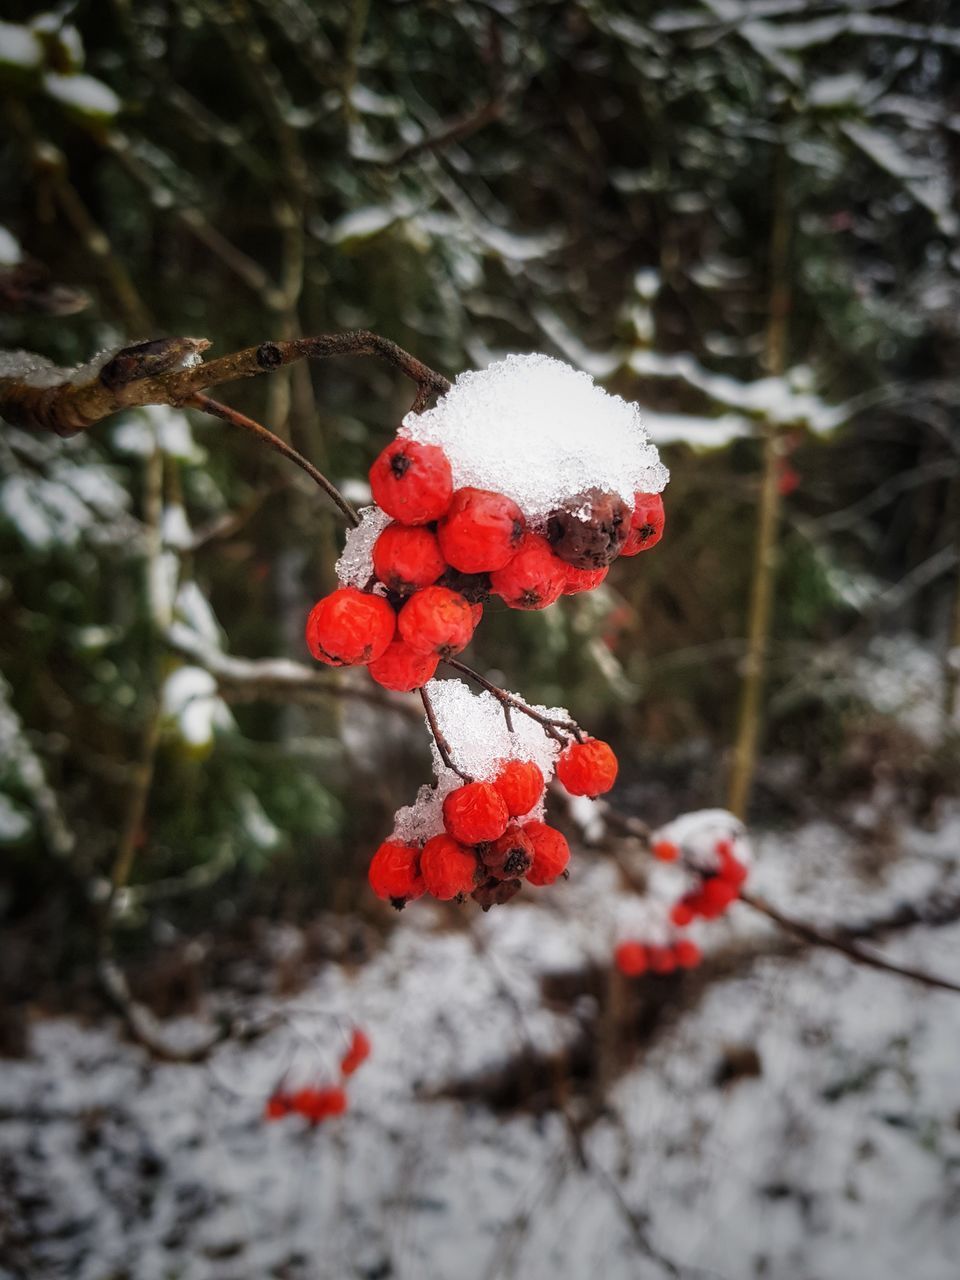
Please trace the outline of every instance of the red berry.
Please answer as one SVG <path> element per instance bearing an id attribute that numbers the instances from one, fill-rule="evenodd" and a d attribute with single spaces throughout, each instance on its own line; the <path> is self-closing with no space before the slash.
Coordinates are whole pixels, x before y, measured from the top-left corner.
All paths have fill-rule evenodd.
<path id="1" fill-rule="evenodd" d="M 566 583 L 563 590 L 563 595 L 573 595 L 586 591 L 591 591 L 600 585 L 605 579 L 609 571 L 609 566 L 584 569 L 570 565 L 566 565 Z"/>
<path id="2" fill-rule="evenodd" d="M 461 843 L 471 845 L 495 841 L 503 834 L 508 824 L 509 816 L 507 807 L 499 793 L 491 784 L 484 782 L 472 782 L 458 788 L 447 795 L 443 803 L 443 814 L 444 824 L 449 834 Z"/>
<path id="3" fill-rule="evenodd" d="M 680 855 L 680 851 L 675 842 L 668 840 L 657 840 L 651 847 L 651 852 L 654 857 L 665 862 L 672 862 L 677 860 Z"/>
<path id="4" fill-rule="evenodd" d="M 706 880 L 701 891 L 703 903 L 700 911 L 706 918 L 711 919 L 722 915 L 739 895 L 736 887 L 722 877 L 717 876 Z"/>
<path id="5" fill-rule="evenodd" d="M 563 592 L 567 582 L 567 566 L 555 555 L 546 539 L 539 534 L 528 532 L 523 537 L 516 552 L 507 565 L 491 574 L 491 588 L 512 608 L 532 610 L 545 608 L 557 600 Z"/>
<path id="6" fill-rule="evenodd" d="M 432 586 L 417 592 L 403 605 L 398 618 L 398 629 L 403 640 L 413 649 L 422 653 L 437 654 L 442 657 L 449 657 L 461 651 L 469 642 L 473 634 L 475 623 L 472 608 L 461 594 L 442 587 Z"/>
<path id="7" fill-rule="evenodd" d="M 534 855 L 534 848 L 531 840 L 518 825 L 512 823 L 499 838 L 485 847 L 482 853 L 482 861 L 492 877 L 498 880 L 508 880 L 524 876 L 532 866 Z"/>
<path id="8" fill-rule="evenodd" d="M 677 966 L 681 968 L 695 968 L 702 962 L 702 952 L 696 943 L 690 939 L 683 938 L 678 940 L 674 945 L 673 952 Z"/>
<path id="9" fill-rule="evenodd" d="M 338 1086 L 320 1088 L 316 1087 L 306 1087 L 295 1092 L 291 1099 L 292 1108 L 309 1120 L 311 1124 L 315 1125 L 332 1116 L 341 1114 L 346 1111 L 348 1104 L 346 1092 Z"/>
<path id="10" fill-rule="evenodd" d="M 278 1090 L 267 1101 L 264 1111 L 264 1119 L 272 1121 L 286 1116 L 291 1110 L 290 1098 L 284 1093 Z"/>
<path id="11" fill-rule="evenodd" d="M 440 900 L 450 900 L 461 894 L 469 893 L 474 888 L 477 874 L 477 855 L 448 835 L 441 834 L 428 841 L 421 852 L 420 865 L 428 893 Z"/>
<path id="12" fill-rule="evenodd" d="M 433 584 L 444 572 L 447 567 L 440 550 L 436 535 L 428 529 L 395 523 L 385 527 L 374 544 L 372 555 L 376 576 L 390 590 L 403 595 Z"/>
<path id="13" fill-rule="evenodd" d="M 407 692 L 420 687 L 432 678 L 439 662 L 439 657 L 436 653 L 428 654 L 417 652 L 403 640 L 395 639 L 378 659 L 368 664 L 368 670 L 372 678 L 383 687 L 396 691 Z"/>
<path id="14" fill-rule="evenodd" d="M 381 597 L 348 586 L 339 589 L 320 600 L 310 612 L 306 626 L 306 641 L 311 654 L 319 661 L 335 666 L 366 664 L 381 656 L 393 638 L 396 627 L 396 615 L 388 602 Z"/>
<path id="15" fill-rule="evenodd" d="M 643 944 L 637 941 L 624 941 L 617 946 L 614 953 L 614 961 L 618 970 L 627 977 L 637 977 L 642 975 L 647 971 L 648 965 L 647 949 Z"/>
<path id="16" fill-rule="evenodd" d="M 598 739 L 588 738 L 581 742 L 574 742 L 567 746 L 560 756 L 557 765 L 557 776 L 569 794 L 595 797 L 610 790 L 614 783 L 618 770 L 617 758 L 608 744 Z"/>
<path id="17" fill-rule="evenodd" d="M 544 780 L 542 772 L 533 761 L 509 760 L 502 765 L 499 772 L 493 781 L 493 785 L 501 796 L 511 817 L 520 817 L 528 813 L 539 802 L 544 790 Z"/>
<path id="18" fill-rule="evenodd" d="M 390 900 L 399 905 L 422 896 L 425 891 L 425 885 L 417 865 L 418 854 L 416 849 L 393 840 L 388 840 L 381 844 L 373 856 L 368 872 L 369 883 L 374 893 L 381 899 Z"/>
<path id="19" fill-rule="evenodd" d="M 544 886 L 554 883 L 566 869 L 570 855 L 569 845 L 562 833 L 546 824 L 538 821 L 531 821 L 524 824 L 522 830 L 533 846 L 533 863 L 527 874 L 527 881 L 536 886 Z"/>
<path id="20" fill-rule="evenodd" d="M 379 507 L 394 519 L 408 525 L 423 525 L 440 518 L 448 507 L 453 491 L 451 469 L 443 450 L 438 447 L 399 437 L 384 448 L 372 466 L 369 475 L 373 498 Z"/>
<path id="21" fill-rule="evenodd" d="M 354 1073 L 365 1060 L 370 1056 L 371 1046 L 369 1039 L 361 1029 L 354 1028 L 349 1046 L 340 1063 L 342 1076 L 348 1076 Z"/>
<path id="22" fill-rule="evenodd" d="M 654 974 L 664 975 L 673 973 L 678 965 L 672 948 L 665 946 L 649 946 L 648 951 L 649 967 Z"/>
<path id="23" fill-rule="evenodd" d="M 689 901 L 685 898 L 674 904 L 671 910 L 670 915 L 671 920 L 677 927 L 684 927 L 692 922 L 695 917 L 696 913 Z"/>
<path id="24" fill-rule="evenodd" d="M 665 513 L 661 495 L 637 493 L 628 536 L 621 552 L 623 556 L 633 556 L 656 545 L 664 533 Z"/>
<path id="25" fill-rule="evenodd" d="M 482 573 L 504 568 L 517 549 L 525 531 L 525 521 L 519 506 L 505 495 L 482 489 L 467 487 L 455 492 L 446 513 L 439 523 L 437 533 L 441 551 L 450 565 L 464 573 Z"/>

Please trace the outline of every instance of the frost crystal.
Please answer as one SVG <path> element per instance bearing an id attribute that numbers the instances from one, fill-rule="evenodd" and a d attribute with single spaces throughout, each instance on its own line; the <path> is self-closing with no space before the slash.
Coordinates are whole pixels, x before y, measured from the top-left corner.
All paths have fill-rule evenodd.
<path id="1" fill-rule="evenodd" d="M 391 521 L 390 517 L 377 506 L 365 507 L 359 512 L 360 525 L 348 531 L 343 551 L 335 566 L 337 577 L 341 583 L 363 589 L 374 572 L 372 556 L 373 546 L 378 536 Z"/>
<path id="2" fill-rule="evenodd" d="M 512 759 L 536 762 L 547 782 L 552 777 L 561 744 L 546 735 L 542 726 L 517 710 L 512 711 L 513 730 L 508 729 L 502 706 L 494 696 L 486 691 L 476 694 L 460 680 L 432 680 L 426 686 L 439 728 L 449 747 L 453 763 L 466 774 L 477 780 L 489 780 L 497 774 L 501 761 Z M 442 802 L 448 793 L 462 784 L 462 779 L 445 766 L 435 743 L 432 747 L 437 785 L 422 787 L 413 805 L 400 809 L 396 815 L 394 838 L 411 843 L 419 843 L 443 831 Z M 533 710 L 556 719 L 570 719 L 566 709 L 534 706 Z M 543 802 L 520 820 L 543 818 Z"/>
<path id="3" fill-rule="evenodd" d="M 408 414 L 403 421 L 402 435 L 443 448 L 450 462 L 455 486 L 474 486 L 502 493 L 515 500 L 535 527 L 563 502 L 592 488 L 620 495 L 632 508 L 635 492 L 661 492 L 669 476 L 643 426 L 636 406 L 606 392 L 587 375 L 556 359 L 540 355 L 512 355 L 478 372 L 461 373 L 451 390 L 432 408 L 421 414 Z"/>

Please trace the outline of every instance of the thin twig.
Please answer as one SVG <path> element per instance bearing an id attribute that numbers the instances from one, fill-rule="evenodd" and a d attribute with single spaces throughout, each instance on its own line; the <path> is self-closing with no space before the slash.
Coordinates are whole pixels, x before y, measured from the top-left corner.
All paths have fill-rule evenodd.
<path id="1" fill-rule="evenodd" d="M 467 784 L 474 780 L 471 776 L 460 770 L 452 760 L 449 743 L 439 726 L 431 700 L 424 685 L 419 690 L 426 715 L 427 721 L 444 765 L 459 776 Z"/>
<path id="2" fill-rule="evenodd" d="M 326 478 L 312 463 L 286 442 L 255 420 L 201 393 L 197 393 L 185 404 L 195 407 L 245 430 L 298 465 L 332 500 L 352 527 L 359 525 L 359 517 L 352 506 L 331 481 Z"/>
<path id="3" fill-rule="evenodd" d="M 547 716 L 535 710 L 517 696 L 501 688 L 477 672 L 455 658 L 442 659 L 445 665 L 472 680 L 494 696 L 504 708 L 513 708 L 540 724 L 548 735 L 558 742 L 565 743 L 566 739 L 556 730 L 561 729 L 568 733 L 579 742 L 583 740 L 583 730 L 572 720 Z"/>

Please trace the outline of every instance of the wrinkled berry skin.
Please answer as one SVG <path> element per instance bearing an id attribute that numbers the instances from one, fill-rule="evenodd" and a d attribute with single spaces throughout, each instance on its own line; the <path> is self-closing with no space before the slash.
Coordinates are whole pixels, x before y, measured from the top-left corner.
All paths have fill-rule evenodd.
<path id="1" fill-rule="evenodd" d="M 482 859 L 484 866 L 492 877 L 502 881 L 524 876 L 532 865 L 534 852 L 532 842 L 519 826 L 513 824 L 495 841 L 483 848 Z"/>
<path id="2" fill-rule="evenodd" d="M 441 550 L 448 563 L 461 572 L 469 574 L 490 572 L 505 567 L 517 549 L 525 530 L 525 520 L 517 504 L 502 494 L 477 488 L 466 487 L 456 491 L 445 514 L 438 524 L 437 534 Z"/>
<path id="3" fill-rule="evenodd" d="M 504 904 L 510 900 L 521 890 L 522 882 L 518 878 L 503 880 L 491 877 L 473 890 L 471 896 L 480 906 L 483 911 L 487 912 L 492 906 Z"/>
<path id="4" fill-rule="evenodd" d="M 547 540 L 539 534 L 526 532 L 514 556 L 504 568 L 490 574 L 492 588 L 512 609 L 537 610 L 545 608 L 556 601 L 563 592 L 567 582 L 566 565 L 555 556 Z"/>
<path id="5" fill-rule="evenodd" d="M 369 663 L 382 655 L 393 638 L 396 627 L 396 615 L 388 602 L 379 596 L 363 592 L 353 587 L 343 587 L 320 600 L 310 612 L 306 626 L 306 641 L 313 658 L 332 666 L 343 666 Z"/>
<path id="6" fill-rule="evenodd" d="M 538 821 L 531 821 L 524 824 L 522 830 L 533 847 L 533 862 L 527 873 L 528 882 L 537 886 L 544 886 L 554 883 L 566 869 L 570 856 L 569 845 L 562 833 L 546 824 Z"/>
<path id="7" fill-rule="evenodd" d="M 382 843 L 373 856 L 368 872 L 369 884 L 374 893 L 383 900 L 389 900 L 398 906 L 422 896 L 425 891 L 425 885 L 418 866 L 418 850 L 394 840 L 389 840 Z"/>
<path id="8" fill-rule="evenodd" d="M 395 520 L 407 525 L 423 525 L 440 518 L 446 511 L 453 493 L 451 469 L 443 449 L 399 437 L 385 447 L 371 467 L 369 475 L 373 499 L 379 507 Z"/>
<path id="9" fill-rule="evenodd" d="M 540 768 L 532 761 L 509 760 L 503 764 L 493 781 L 493 785 L 503 799 L 509 814 L 513 818 L 520 817 L 530 812 L 539 801 L 544 791 L 544 779 Z"/>
<path id="10" fill-rule="evenodd" d="M 446 587 L 461 594 L 471 604 L 484 604 L 490 599 L 492 592 L 489 575 L 484 573 L 476 574 L 465 574 L 453 569 L 448 569 L 438 581 L 438 585 Z"/>
<path id="11" fill-rule="evenodd" d="M 420 866 L 427 892 L 439 900 L 449 900 L 472 891 L 476 881 L 478 867 L 476 854 L 448 835 L 440 835 L 434 837 L 425 844 L 420 854 Z"/>
<path id="12" fill-rule="evenodd" d="M 619 495 L 607 494 L 595 488 L 570 500 L 548 517 L 547 536 L 553 551 L 560 559 L 578 569 L 593 570 L 609 566 L 622 550 L 630 528 L 631 510 Z"/>
<path id="13" fill-rule="evenodd" d="M 398 620 L 398 627 L 401 638 L 413 649 L 422 653 L 450 657 L 464 649 L 472 637 L 477 622 L 471 605 L 458 593 L 443 587 L 431 586 L 415 593 L 401 609 Z"/>
<path id="14" fill-rule="evenodd" d="M 385 528 L 375 542 L 372 554 L 374 570 L 378 579 L 390 591 L 403 596 L 431 585 L 443 574 L 447 566 L 444 560 L 435 534 L 428 529 L 419 526 L 413 527 L 394 523 Z"/>
<path id="15" fill-rule="evenodd" d="M 444 800 L 442 809 L 444 824 L 448 833 L 463 844 L 474 845 L 498 840 L 508 825 L 509 817 L 506 805 L 498 792 L 491 784 L 484 782 L 471 782 L 449 793 Z"/>
<path id="16" fill-rule="evenodd" d="M 587 591 L 592 591 L 604 581 L 610 571 L 608 566 L 595 569 L 581 569 L 567 564 L 566 575 L 566 584 L 563 591 L 563 595 L 574 595 Z"/>
<path id="17" fill-rule="evenodd" d="M 433 678 L 440 659 L 436 653 L 430 654 L 419 653 L 401 639 L 395 639 L 379 658 L 368 664 L 367 669 L 372 678 L 383 687 L 398 692 L 409 692 L 419 688 Z"/>
<path id="18" fill-rule="evenodd" d="M 638 977 L 646 973 L 648 966 L 647 948 L 640 942 L 633 940 L 627 940 L 617 946 L 614 953 L 614 962 L 619 972 L 628 977 Z"/>
<path id="19" fill-rule="evenodd" d="M 635 506 L 629 522 L 629 531 L 621 552 L 624 556 L 634 556 L 655 546 L 662 538 L 665 522 L 665 512 L 661 495 L 637 493 L 635 497 Z"/>
<path id="20" fill-rule="evenodd" d="M 599 739 L 588 738 L 581 742 L 574 742 L 564 749 L 559 758 L 556 771 L 558 779 L 570 794 L 594 798 L 610 790 L 614 783 L 618 772 L 618 761 L 610 746 Z"/>

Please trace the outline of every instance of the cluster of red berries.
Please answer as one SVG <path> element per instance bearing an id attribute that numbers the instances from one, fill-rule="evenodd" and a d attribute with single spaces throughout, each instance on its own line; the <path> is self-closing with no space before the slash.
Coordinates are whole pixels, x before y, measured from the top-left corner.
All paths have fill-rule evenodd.
<path id="1" fill-rule="evenodd" d="M 711 921 L 724 914 L 738 897 L 748 874 L 748 867 L 735 856 L 733 842 L 728 838 L 716 840 L 712 865 L 708 869 L 691 862 L 690 867 L 698 879 L 695 887 L 683 895 L 671 908 L 669 917 L 672 925 L 679 930 L 688 926 L 698 917 Z M 663 975 L 672 973 L 679 969 L 695 968 L 701 963 L 702 953 L 698 945 L 690 938 L 679 936 L 668 944 L 654 945 L 635 940 L 625 940 L 615 948 L 614 962 L 619 971 L 629 977 L 638 977 L 648 973 Z M 653 843 L 650 850 L 654 856 L 663 862 L 677 862 L 681 857 L 681 850 L 675 842 L 664 839 Z"/>
<path id="2" fill-rule="evenodd" d="M 442 807 L 444 830 L 419 846 L 392 839 L 383 843 L 374 854 L 367 877 L 375 894 L 399 908 L 426 894 L 440 900 L 464 900 L 468 895 L 485 910 L 508 901 L 521 889 L 523 880 L 538 887 L 551 884 L 565 874 L 571 851 L 562 833 L 545 822 L 527 817 L 542 801 L 546 784 L 540 767 L 533 761 L 510 760 L 503 763 L 491 781 L 470 781 L 446 794 Z M 557 776 L 571 794 L 596 796 L 610 789 L 617 775 L 617 759 L 609 746 L 598 739 L 587 738 L 568 744 L 558 760 Z"/>
<path id="3" fill-rule="evenodd" d="M 550 514 L 544 534 L 529 529 L 520 507 L 504 494 L 472 487 L 454 489 L 450 464 L 441 447 L 398 437 L 382 451 L 369 472 L 374 503 L 393 520 L 380 534 L 373 547 L 373 576 L 363 589 L 345 585 L 317 603 L 309 615 L 306 631 L 307 646 L 316 659 L 333 666 L 366 665 L 374 681 L 396 692 L 416 689 L 432 678 L 440 659 L 452 657 L 468 644 L 482 615 L 483 602 L 495 594 L 513 609 L 543 609 L 563 595 L 593 589 L 602 582 L 617 555 L 632 556 L 655 545 L 663 535 L 664 513 L 660 494 L 636 494 L 632 511 L 619 497 L 591 490 Z M 379 582 L 387 595 L 371 590 Z"/>
<path id="4" fill-rule="evenodd" d="M 343 1114 L 348 1108 L 348 1098 L 343 1083 L 370 1055 L 371 1047 L 369 1039 L 361 1029 L 355 1028 L 352 1033 L 350 1044 L 340 1063 L 341 1084 L 335 1085 L 312 1085 L 290 1090 L 282 1082 L 272 1093 L 265 1106 L 263 1118 L 273 1121 L 292 1114 L 300 1115 L 313 1127 L 330 1118 Z"/>

